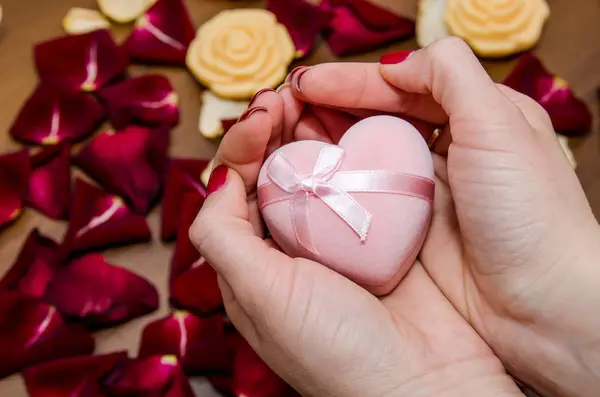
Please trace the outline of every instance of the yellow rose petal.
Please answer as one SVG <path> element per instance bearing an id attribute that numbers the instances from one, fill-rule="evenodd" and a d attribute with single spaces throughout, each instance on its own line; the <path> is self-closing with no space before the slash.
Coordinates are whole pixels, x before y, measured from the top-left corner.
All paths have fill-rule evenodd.
<path id="1" fill-rule="evenodd" d="M 295 55 L 295 46 L 286 28 L 278 23 L 274 14 L 264 9 L 235 9 L 222 11 L 198 29 L 196 37 L 188 49 L 186 63 L 190 71 L 200 82 L 217 95 L 223 98 L 240 100 L 249 98 L 262 88 L 275 88 L 285 79 L 288 67 Z"/>
<path id="2" fill-rule="evenodd" d="M 90 9 L 78 8 L 77 7 L 69 10 L 62 22 L 63 29 L 69 34 L 79 34 L 88 33 L 97 30 L 106 29 L 110 29 L 110 22 L 98 11 Z"/>
<path id="3" fill-rule="evenodd" d="M 120 23 L 129 23 L 134 21 L 145 13 L 157 0 L 98 0 L 98 6 L 101 12 L 113 21 Z"/>
<path id="4" fill-rule="evenodd" d="M 216 96 L 209 91 L 204 91 L 202 98 L 202 106 L 199 119 L 199 130 L 204 137 L 211 139 L 216 139 L 223 135 L 223 130 L 221 120 L 226 119 L 238 118 L 248 108 L 249 101 L 233 101 L 220 98 Z"/>

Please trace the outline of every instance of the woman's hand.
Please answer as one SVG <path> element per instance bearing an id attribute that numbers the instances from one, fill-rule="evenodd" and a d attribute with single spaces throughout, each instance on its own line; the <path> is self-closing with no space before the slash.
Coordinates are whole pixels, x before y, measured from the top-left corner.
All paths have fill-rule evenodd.
<path id="1" fill-rule="evenodd" d="M 296 97 L 312 104 L 342 109 L 357 116 L 385 112 L 413 117 L 430 126 L 428 136 L 437 125 L 446 125 L 434 146 L 441 155 L 434 158 L 437 174 L 433 222 L 420 258 L 427 272 L 461 314 L 491 346 L 511 373 L 548 396 L 597 396 L 600 389 L 600 317 L 596 314 L 600 303 L 599 228 L 580 185 L 557 141 L 548 114 L 532 100 L 504 86 L 493 83 L 467 45 L 459 39 L 450 38 L 413 53 L 398 53 L 382 58 L 383 64 L 325 64 L 295 72 L 289 84 Z"/>
<path id="2" fill-rule="evenodd" d="M 444 297 L 421 265 L 417 263 L 394 292 L 380 300 L 350 281 L 318 263 L 299 258 L 291 258 L 279 251 L 272 240 L 264 238 L 256 198 L 256 187 L 258 174 L 266 156 L 282 144 L 292 140 L 315 139 L 330 141 L 341 134 L 353 122 L 351 116 L 322 108 L 304 109 L 304 104 L 295 100 L 287 87 L 279 93 L 267 91 L 257 97 L 245 115 L 225 136 L 215 159 L 216 164 L 208 188 L 210 193 L 191 230 L 191 237 L 204 257 L 217 271 L 227 313 L 238 329 L 271 367 L 305 396 L 383 397 L 388 396 L 515 396 L 521 394 L 491 350 Z"/>

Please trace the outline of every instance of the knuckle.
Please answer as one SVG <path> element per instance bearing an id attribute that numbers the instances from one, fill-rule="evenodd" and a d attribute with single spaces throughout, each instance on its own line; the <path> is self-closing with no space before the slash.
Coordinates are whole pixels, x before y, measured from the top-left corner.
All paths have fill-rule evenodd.
<path id="1" fill-rule="evenodd" d="M 203 247 L 210 246 L 209 242 L 213 239 L 214 235 L 214 229 L 211 225 L 213 224 L 209 215 L 202 211 L 200 211 L 190 228 L 188 234 L 190 240 L 196 247 L 199 251 L 203 252 Z"/>
<path id="2" fill-rule="evenodd" d="M 458 37 L 454 36 L 450 36 L 439 40 L 430 45 L 429 51 L 433 59 L 447 59 L 449 56 L 454 58 L 466 55 L 470 55 L 473 56 L 473 53 L 469 45 L 462 39 Z"/>

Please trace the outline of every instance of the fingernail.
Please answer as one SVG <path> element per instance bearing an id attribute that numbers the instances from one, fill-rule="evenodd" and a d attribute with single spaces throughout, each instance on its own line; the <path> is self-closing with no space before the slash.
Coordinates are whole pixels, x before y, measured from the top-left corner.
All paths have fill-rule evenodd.
<path id="1" fill-rule="evenodd" d="M 227 180 L 228 168 L 224 165 L 218 165 L 212 172 L 207 185 L 207 196 L 217 191 L 224 186 Z"/>
<path id="2" fill-rule="evenodd" d="M 238 122 L 238 123 L 243 121 L 247 119 L 253 114 L 257 112 L 268 112 L 267 108 L 260 106 L 256 106 L 258 107 L 253 107 L 248 109 L 239 117 Z"/>
<path id="3" fill-rule="evenodd" d="M 289 83 L 283 83 L 285 84 L 281 84 L 276 90 L 277 93 L 279 93 L 284 89 L 288 87 L 289 87 Z"/>
<path id="4" fill-rule="evenodd" d="M 270 88 L 266 88 L 259 90 L 251 99 L 248 106 L 249 109 L 256 100 L 257 100 L 259 96 L 266 92 L 274 92 L 276 91 Z"/>
<path id="5" fill-rule="evenodd" d="M 289 73 L 284 82 L 289 84 L 296 73 L 301 70 L 305 68 L 307 68 L 308 67 L 303 65 L 294 68 L 291 73 Z"/>
<path id="6" fill-rule="evenodd" d="M 407 50 L 399 50 L 401 51 L 397 51 L 386 54 L 379 58 L 381 59 L 378 61 L 382 64 L 397 64 L 402 62 L 409 58 L 412 55 L 413 51 Z"/>
<path id="7" fill-rule="evenodd" d="M 292 82 L 291 80 L 291 85 L 299 92 L 301 91 L 300 87 L 300 83 L 301 79 L 306 72 L 310 70 L 310 67 L 306 67 L 298 72 L 293 78 Z"/>

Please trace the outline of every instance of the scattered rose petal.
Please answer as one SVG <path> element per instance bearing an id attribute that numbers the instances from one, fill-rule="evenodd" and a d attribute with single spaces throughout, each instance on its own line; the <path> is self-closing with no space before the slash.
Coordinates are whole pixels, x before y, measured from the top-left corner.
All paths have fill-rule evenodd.
<path id="1" fill-rule="evenodd" d="M 196 194 L 204 198 L 206 197 L 206 189 L 200 180 L 201 173 L 205 169 L 209 162 L 208 160 L 179 158 L 180 159 L 172 159 L 168 168 L 164 192 L 162 207 L 162 216 L 161 237 L 163 241 L 168 241 L 172 240 L 176 237 L 181 211 L 182 198 L 186 194 Z"/>
<path id="2" fill-rule="evenodd" d="M 74 92 L 70 93 L 62 92 L 48 85 L 42 85 L 37 88 L 24 105 L 10 129 L 11 136 L 16 140 L 27 144 L 54 145 L 63 141 L 78 142 L 90 136 L 102 121 L 104 117 L 104 111 L 101 105 L 92 97 L 84 93 Z"/>
<path id="3" fill-rule="evenodd" d="M 178 227 L 177 240 L 173 255 L 171 262 L 170 277 L 170 285 L 179 276 L 192 268 L 194 264 L 201 260 L 200 254 L 188 237 L 188 233 L 189 229 L 197 215 L 204 201 L 203 197 L 193 194 L 187 194 L 182 197 L 180 216 Z"/>
<path id="4" fill-rule="evenodd" d="M 118 352 L 103 355 L 82 356 L 67 358 L 58 360 L 28 368 L 23 372 L 23 376 L 28 393 L 30 397 L 88 397 L 88 395 L 81 393 L 87 383 L 96 383 L 102 375 L 108 372 L 119 362 L 127 359 L 127 352 Z"/>
<path id="5" fill-rule="evenodd" d="M 153 322 L 147 325 L 142 334 L 139 352 L 139 357 L 147 357 L 155 355 L 173 355 L 178 357 L 184 370 L 187 375 L 195 375 L 213 371 L 223 371 L 229 369 L 231 364 L 226 345 L 222 319 L 219 315 L 202 318 L 185 311 L 176 311 L 167 317 Z"/>
<path id="6" fill-rule="evenodd" d="M 0 281 L 0 291 L 13 290 L 18 290 L 24 295 L 41 298 L 58 265 L 58 243 L 43 235 L 35 228 L 29 235 L 13 265 Z"/>
<path id="7" fill-rule="evenodd" d="M 62 22 L 63 29 L 69 34 L 83 34 L 98 30 L 106 29 L 110 29 L 110 22 L 99 12 L 95 10 L 76 7 L 70 9 Z"/>
<path id="8" fill-rule="evenodd" d="M 154 356 L 142 359 L 131 359 L 118 363 L 113 370 L 106 374 L 101 381 L 103 390 L 111 397 L 194 397 L 189 381 L 183 372 L 176 356 L 170 355 Z"/>
<path id="9" fill-rule="evenodd" d="M 89 254 L 71 262 L 58 270 L 46 288 L 45 300 L 56 307 L 64 315 L 84 320 L 89 327 L 94 328 L 115 325 L 152 312 L 158 307 L 158 293 L 155 287 L 146 280 L 128 270 L 107 263 L 100 254 Z"/>
<path id="10" fill-rule="evenodd" d="M 212 158 L 206 167 L 202 172 L 200 178 L 201 181 L 205 187 L 209 185 L 208 184 L 214 165 L 214 159 L 213 160 Z"/>
<path id="11" fill-rule="evenodd" d="M 291 387 L 269 368 L 247 343 L 238 345 L 236 353 L 233 370 L 234 392 L 235 396 L 256 397 L 278 397 L 290 395 L 292 391 Z"/>
<path id="12" fill-rule="evenodd" d="M 173 281 L 170 294 L 170 301 L 173 306 L 192 311 L 201 315 L 205 315 L 210 314 L 222 308 L 223 304 L 222 295 L 217 280 L 217 274 L 204 258 L 201 257 L 193 263 L 190 269 L 177 276 Z"/>
<path id="13" fill-rule="evenodd" d="M 114 21 L 123 24 L 132 22 L 144 14 L 144 13 L 150 6 L 156 2 L 156 0 L 98 0 L 98 5 L 102 13 Z"/>
<path id="14" fill-rule="evenodd" d="M 132 124 L 137 124 L 153 126 L 176 126 L 179 122 L 179 116 L 178 97 L 169 80 L 164 75 L 147 75 L 139 77 L 132 78 L 100 90 L 98 94 L 104 101 L 111 123 L 117 130 Z"/>
<path id="15" fill-rule="evenodd" d="M 331 50 L 335 55 L 340 56 L 369 51 L 398 40 L 412 36 L 415 31 L 415 22 L 408 18 L 400 16 L 386 9 L 367 0 L 323 0 L 321 7 L 330 8 L 333 12 L 333 16 L 324 32 L 324 36 Z"/>
<path id="16" fill-rule="evenodd" d="M 136 212 L 145 213 L 149 210 L 159 195 L 166 164 L 169 135 L 168 130 L 154 130 L 133 126 L 119 132 L 105 132 L 98 135 L 87 144 L 73 159 L 75 164 L 109 191 L 125 198 L 132 206 Z"/>
<path id="17" fill-rule="evenodd" d="M 81 179 L 76 179 L 72 208 L 72 214 L 68 229 L 65 235 L 62 248 L 64 253 L 80 252 L 103 248 L 113 245 L 121 245 L 151 241 L 151 232 L 144 216 L 133 212 L 125 204 L 122 199 L 117 196 L 107 193 Z"/>
<path id="18" fill-rule="evenodd" d="M 584 134 L 590 130 L 592 123 L 592 116 L 590 110 L 584 102 L 575 96 L 568 83 L 562 79 L 549 73 L 538 58 L 530 54 L 526 54 L 520 58 L 515 68 L 505 80 L 504 84 L 536 100 L 549 114 L 556 131 L 564 135 L 571 136 Z"/>
<path id="19" fill-rule="evenodd" d="M 191 21 L 187 10 L 182 0 L 158 0 L 144 15 L 137 20 L 134 28 L 124 45 L 132 58 L 139 61 L 146 61 L 171 64 L 185 65 L 187 48 L 195 36 L 195 29 Z"/>
<path id="20" fill-rule="evenodd" d="M 202 95 L 202 106 L 200 110 L 199 125 L 199 129 L 202 135 L 209 139 L 216 139 L 223 135 L 225 130 L 221 120 L 228 119 L 233 119 L 237 120 L 248 107 L 249 101 L 236 101 L 225 99 L 218 97 L 208 90 L 205 90 Z"/>
<path id="21" fill-rule="evenodd" d="M 70 155 L 70 145 L 59 144 L 45 148 L 40 151 L 31 157 L 31 162 L 32 170 L 29 182 L 28 196 L 26 201 L 27 205 L 54 219 L 68 219 L 70 210 L 71 196 L 71 178 Z"/>
<path id="22" fill-rule="evenodd" d="M 62 317 L 55 308 L 44 303 L 33 297 L 26 297 L 19 292 L 3 292 L 0 296 L 0 350 L 2 354 L 2 360 L 0 360 L 0 378 L 4 377 L 30 366 L 60 358 L 91 353 L 94 348 L 94 339 L 87 331 L 75 325 L 69 325 L 65 323 Z"/>
<path id="23" fill-rule="evenodd" d="M 200 196 L 187 194 L 182 200 L 180 220 L 177 241 L 171 262 L 170 279 L 170 300 L 173 305 L 191 311 L 200 315 L 206 315 L 211 314 L 222 307 L 223 303 L 221 294 L 218 286 L 216 273 L 199 253 L 189 238 L 189 230 L 202 205 L 204 198 Z"/>
<path id="24" fill-rule="evenodd" d="M 11 224 L 19 217 L 22 212 L 24 199 L 27 197 L 29 180 L 31 171 L 29 157 L 27 148 L 16 152 L 0 155 L 0 230 Z"/>
<path id="25" fill-rule="evenodd" d="M 285 1 L 277 0 L 268 0 L 266 8 L 275 14 L 279 22 L 286 27 L 296 47 L 296 57 L 302 57 L 308 54 L 312 48 L 316 39 L 332 17 L 331 10 L 325 7 L 321 7 L 310 0 L 289 0 Z"/>
<path id="26" fill-rule="evenodd" d="M 116 44 L 107 30 L 98 30 L 89 33 L 62 37 L 35 45 L 35 60 L 38 73 L 42 82 L 46 82 L 69 91 L 94 91 L 115 79 L 125 74 L 129 61 L 128 57 L 124 50 Z"/>
<path id="27" fill-rule="evenodd" d="M 449 36 L 450 34 L 446 25 L 445 20 L 446 4 L 448 0 L 419 0 L 418 5 L 418 13 L 416 25 L 416 36 L 418 45 L 423 48 L 431 44 L 436 41 Z"/>

